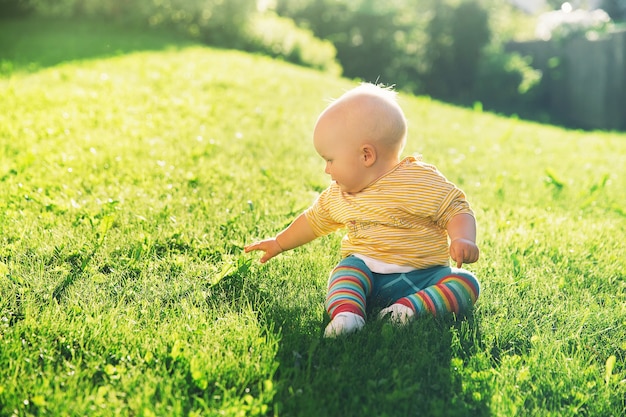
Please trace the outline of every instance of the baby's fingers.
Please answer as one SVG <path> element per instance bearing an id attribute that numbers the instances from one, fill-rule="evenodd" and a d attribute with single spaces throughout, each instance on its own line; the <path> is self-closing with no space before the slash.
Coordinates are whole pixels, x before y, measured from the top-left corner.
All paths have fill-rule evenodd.
<path id="1" fill-rule="evenodd" d="M 247 253 L 248 252 L 261 250 L 263 251 L 267 250 L 267 241 L 258 241 L 244 247 L 244 251 Z"/>
<path id="2" fill-rule="evenodd" d="M 264 253 L 260 260 L 261 263 L 264 263 L 274 257 L 281 252 L 280 247 L 276 244 L 274 238 L 265 240 L 253 243 L 244 247 L 244 251 L 247 253 L 253 251 L 263 251 Z"/>
<path id="3" fill-rule="evenodd" d="M 451 244 L 450 251 L 450 255 L 452 259 L 456 262 L 456 266 L 460 269 L 463 263 L 473 263 L 477 261 L 479 257 L 479 251 L 475 244 L 462 244 L 462 242 L 456 241 Z"/>
<path id="4" fill-rule="evenodd" d="M 461 268 L 465 259 L 463 252 L 463 250 L 458 250 L 451 254 L 452 259 L 457 262 L 456 263 L 457 268 Z"/>
<path id="5" fill-rule="evenodd" d="M 271 252 L 265 252 L 263 256 L 261 257 L 260 262 L 262 264 L 266 262 L 275 256 L 276 255 L 269 253 Z"/>

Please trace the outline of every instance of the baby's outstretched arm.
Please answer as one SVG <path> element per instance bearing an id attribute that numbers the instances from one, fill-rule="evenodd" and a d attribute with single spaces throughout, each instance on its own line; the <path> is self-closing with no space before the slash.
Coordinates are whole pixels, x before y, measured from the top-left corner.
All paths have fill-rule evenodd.
<path id="1" fill-rule="evenodd" d="M 276 237 L 257 242 L 247 245 L 244 249 L 246 253 L 252 251 L 262 251 L 265 253 L 260 260 L 262 264 L 284 251 L 290 250 L 307 243 L 313 240 L 317 237 L 314 232 L 304 214 L 300 214 L 286 229 L 279 233 Z"/>
<path id="2" fill-rule="evenodd" d="M 472 263 L 477 261 L 479 257 L 479 250 L 476 244 L 476 223 L 473 215 L 461 213 L 454 216 L 448 223 L 446 228 L 450 239 L 450 256 L 456 263 L 459 269 L 463 263 Z"/>

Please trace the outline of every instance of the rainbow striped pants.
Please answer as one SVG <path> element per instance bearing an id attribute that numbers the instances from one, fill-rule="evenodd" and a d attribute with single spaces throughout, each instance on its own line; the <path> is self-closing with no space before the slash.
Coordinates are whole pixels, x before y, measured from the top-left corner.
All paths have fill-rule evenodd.
<path id="1" fill-rule="evenodd" d="M 413 309 L 417 315 L 454 313 L 458 315 L 465 315 L 471 311 L 480 293 L 480 285 L 476 277 L 466 270 L 447 266 L 438 266 L 422 270 L 417 270 L 406 273 L 380 274 L 372 272 L 361 259 L 350 256 L 341 261 L 332 271 L 329 280 L 325 307 L 332 320 L 339 312 L 351 312 L 366 317 L 366 311 L 372 308 L 384 308 L 397 302 Z"/>

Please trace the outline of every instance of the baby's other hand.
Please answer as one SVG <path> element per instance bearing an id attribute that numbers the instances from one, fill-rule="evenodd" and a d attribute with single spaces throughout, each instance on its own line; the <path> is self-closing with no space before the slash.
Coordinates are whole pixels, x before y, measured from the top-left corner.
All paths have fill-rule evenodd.
<path id="1" fill-rule="evenodd" d="M 451 241 L 450 246 L 450 254 L 451 258 L 455 261 L 458 268 L 462 268 L 461 267 L 463 263 L 472 263 L 476 262 L 479 258 L 479 250 L 475 242 L 468 239 L 459 238 Z"/>
<path id="2" fill-rule="evenodd" d="M 272 238 L 261 241 L 253 243 L 244 247 L 244 251 L 247 253 L 253 251 L 263 251 L 264 253 L 260 260 L 261 264 L 266 262 L 277 255 L 284 252 L 278 243 L 275 238 Z"/>

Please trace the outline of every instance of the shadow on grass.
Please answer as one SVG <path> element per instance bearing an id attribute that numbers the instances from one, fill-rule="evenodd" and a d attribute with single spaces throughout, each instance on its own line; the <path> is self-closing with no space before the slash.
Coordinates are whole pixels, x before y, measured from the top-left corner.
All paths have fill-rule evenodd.
<path id="1" fill-rule="evenodd" d="M 318 318 L 320 305 L 310 298 L 302 299 L 303 293 L 297 293 L 297 283 L 264 279 L 263 273 L 251 280 L 249 270 L 228 277 L 212 288 L 211 303 L 250 302 L 267 329 L 279 332 L 280 340 L 275 359 L 279 365 L 273 380 L 277 391 L 273 401 L 274 413 L 283 416 L 319 417 L 388 416 L 480 417 L 490 415 L 490 366 L 480 354 L 483 350 L 478 315 L 465 319 L 424 317 L 405 327 L 396 327 L 372 314 L 365 328 L 358 333 L 336 339 L 326 339 L 322 337 L 324 323 Z"/>
<path id="2" fill-rule="evenodd" d="M 280 340 L 275 358 L 278 368 L 273 378 L 277 390 L 272 404 L 275 415 L 311 417 L 389 416 L 480 417 L 489 415 L 491 394 L 490 365 L 480 354 L 483 350 L 478 317 L 463 319 L 424 317 L 405 327 L 396 327 L 372 314 L 365 328 L 358 333 L 336 339 L 323 339 L 323 324 L 319 317 L 320 305 L 307 294 L 299 291 L 297 283 L 272 279 L 249 269 L 251 264 L 243 262 L 237 270 L 208 289 L 207 303 L 212 305 L 249 303 L 258 316 L 260 322 L 267 331 L 278 332 Z"/>
<path id="3" fill-rule="evenodd" d="M 447 319 L 424 318 L 404 328 L 399 328 L 380 320 L 370 320 L 362 332 L 334 340 L 322 338 L 321 322 L 315 330 L 310 322 L 303 321 L 301 325 L 284 325 L 292 317 L 302 317 L 306 312 L 283 307 L 274 309 L 276 327 L 282 327 L 282 340 L 277 359 L 280 363 L 275 380 L 279 388 L 275 403 L 279 415 L 290 416 L 451 416 L 489 416 L 489 399 L 488 384 L 473 380 L 470 374 L 474 371 L 465 371 L 463 364 L 468 362 L 480 343 L 478 324 L 474 318 L 463 321 Z"/>
<path id="4" fill-rule="evenodd" d="M 150 30 L 145 28 L 124 26 L 112 22 L 89 20 L 69 20 L 26 17 L 27 18 L 0 19 L 0 76 L 6 76 L 18 72 L 32 72 L 66 62 L 115 56 L 140 51 L 159 50 L 190 45 L 191 41 L 172 32 Z"/>

